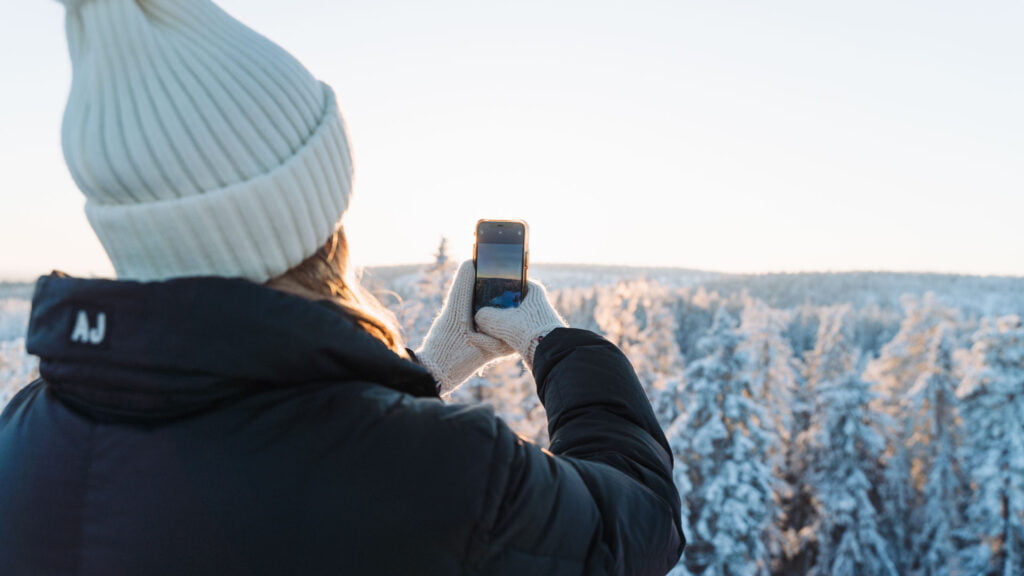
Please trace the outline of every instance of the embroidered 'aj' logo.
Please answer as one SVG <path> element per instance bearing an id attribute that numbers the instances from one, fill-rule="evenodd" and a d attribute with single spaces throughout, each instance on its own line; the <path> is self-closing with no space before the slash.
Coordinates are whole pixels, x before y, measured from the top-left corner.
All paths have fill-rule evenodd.
<path id="1" fill-rule="evenodd" d="M 98 346 L 102 344 L 106 336 L 107 322 L 106 314 L 98 311 L 95 315 L 95 324 L 91 323 L 89 315 L 85 310 L 78 310 L 75 322 L 71 337 L 71 342 Z"/>

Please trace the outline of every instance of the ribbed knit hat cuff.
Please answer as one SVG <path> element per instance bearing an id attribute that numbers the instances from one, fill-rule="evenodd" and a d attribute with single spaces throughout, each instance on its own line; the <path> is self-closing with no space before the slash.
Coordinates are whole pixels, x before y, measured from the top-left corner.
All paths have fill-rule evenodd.
<path id="1" fill-rule="evenodd" d="M 264 282 L 292 268 L 314 253 L 333 233 L 347 208 L 351 190 L 352 166 L 349 146 L 334 94 L 330 87 L 323 83 L 325 105 L 320 123 L 305 145 L 283 164 L 260 176 L 201 194 L 141 204 L 101 204 L 91 199 L 86 204 L 87 216 L 113 263 L 119 279 L 147 281 L 190 276 L 242 277 L 258 282 Z"/>

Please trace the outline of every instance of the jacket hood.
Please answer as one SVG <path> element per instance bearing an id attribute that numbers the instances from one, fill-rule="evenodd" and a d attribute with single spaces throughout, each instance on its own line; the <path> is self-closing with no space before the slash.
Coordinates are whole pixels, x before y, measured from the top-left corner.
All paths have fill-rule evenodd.
<path id="1" fill-rule="evenodd" d="M 156 283 L 73 278 L 56 272 L 38 279 L 32 307 L 27 344 L 28 352 L 40 357 L 40 374 L 61 398 L 98 415 L 146 418 L 172 417 L 205 410 L 234 396 L 265 389 L 358 381 L 372 382 L 417 396 L 437 396 L 434 379 L 425 369 L 392 353 L 387 347 L 356 325 L 337 305 L 327 300 L 314 302 L 241 279 L 211 277 L 180 278 Z"/>

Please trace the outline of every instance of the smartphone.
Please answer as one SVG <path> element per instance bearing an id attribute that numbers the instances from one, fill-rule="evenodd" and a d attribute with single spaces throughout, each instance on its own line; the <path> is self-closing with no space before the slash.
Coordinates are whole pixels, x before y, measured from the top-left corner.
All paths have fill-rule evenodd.
<path id="1" fill-rule="evenodd" d="M 524 220 L 495 220 L 483 219 L 477 222 L 474 250 L 474 260 L 476 272 L 473 306 L 474 315 L 481 307 L 490 306 L 500 308 L 509 308 L 518 307 L 526 295 L 527 287 L 528 247 L 528 226 Z"/>

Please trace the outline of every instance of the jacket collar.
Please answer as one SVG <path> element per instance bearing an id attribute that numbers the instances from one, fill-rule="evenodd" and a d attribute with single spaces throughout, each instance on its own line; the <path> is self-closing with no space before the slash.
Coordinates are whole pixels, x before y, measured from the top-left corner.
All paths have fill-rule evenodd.
<path id="1" fill-rule="evenodd" d="M 399 357 L 351 321 L 336 304 L 329 301 L 314 302 L 241 279 L 198 277 L 147 283 L 73 278 L 57 272 L 39 279 L 34 296 L 27 343 L 28 351 L 40 357 L 40 374 L 61 395 L 88 408 L 112 414 L 147 417 L 176 415 L 205 409 L 213 403 L 260 388 L 278 388 L 317 383 L 337 383 L 356 380 L 372 382 L 417 396 L 437 396 L 434 380 L 424 368 Z"/>

